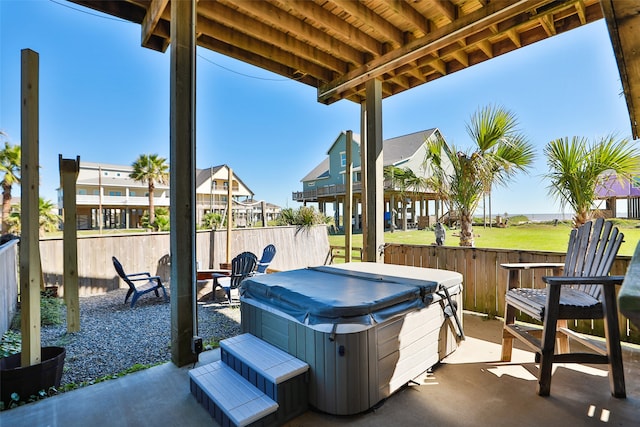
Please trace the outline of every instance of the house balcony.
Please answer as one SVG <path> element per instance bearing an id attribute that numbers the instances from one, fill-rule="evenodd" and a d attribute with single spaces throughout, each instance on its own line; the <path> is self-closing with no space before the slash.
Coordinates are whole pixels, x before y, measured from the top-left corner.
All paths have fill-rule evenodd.
<path id="1" fill-rule="evenodd" d="M 79 206 L 99 206 L 100 204 L 104 207 L 145 207 L 149 205 L 149 198 L 146 196 L 102 196 L 101 201 L 99 195 L 76 195 L 76 204 Z M 154 197 L 154 205 L 157 207 L 168 207 L 170 203 L 170 197 Z"/>

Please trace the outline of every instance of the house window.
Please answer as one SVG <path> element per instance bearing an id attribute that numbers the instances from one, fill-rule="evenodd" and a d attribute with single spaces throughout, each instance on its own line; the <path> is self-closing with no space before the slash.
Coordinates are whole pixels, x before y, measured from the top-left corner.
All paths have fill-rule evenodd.
<path id="1" fill-rule="evenodd" d="M 346 152 L 342 152 L 341 151 L 340 156 L 341 167 L 346 167 Z"/>
<path id="2" fill-rule="evenodd" d="M 309 182 L 308 185 L 310 187 L 314 187 L 316 183 L 314 182 Z"/>
<path id="3" fill-rule="evenodd" d="M 640 176 L 633 176 L 631 180 L 631 186 L 634 188 L 640 188 Z"/>
<path id="4" fill-rule="evenodd" d="M 122 195 L 121 191 L 109 191 L 109 196 L 120 196 Z"/>
<path id="5" fill-rule="evenodd" d="M 92 192 L 93 195 L 98 195 L 100 194 L 98 189 L 94 189 Z"/>
<path id="6" fill-rule="evenodd" d="M 354 175 L 354 182 L 361 182 L 361 172 L 356 172 Z"/>
<path id="7" fill-rule="evenodd" d="M 229 182 L 225 181 L 223 183 L 223 189 L 226 190 L 228 189 L 228 183 Z"/>
<path id="8" fill-rule="evenodd" d="M 87 193 L 85 189 L 79 189 L 78 191 L 78 195 L 86 195 Z"/>
<path id="9" fill-rule="evenodd" d="M 217 181 L 212 181 L 212 189 L 215 190 L 217 189 Z"/>
<path id="10" fill-rule="evenodd" d="M 130 196 L 136 196 L 136 195 L 135 191 L 130 191 Z"/>

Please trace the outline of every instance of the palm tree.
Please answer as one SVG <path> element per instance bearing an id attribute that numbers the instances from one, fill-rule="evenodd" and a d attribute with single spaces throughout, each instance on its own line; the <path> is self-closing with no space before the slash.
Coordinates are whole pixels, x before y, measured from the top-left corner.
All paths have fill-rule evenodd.
<path id="1" fill-rule="evenodd" d="M 432 167 L 434 177 L 429 181 L 431 185 L 438 184 L 437 192 L 444 194 L 445 199 L 449 200 L 451 207 L 459 213 L 461 226 L 460 239 L 460 246 L 474 246 L 472 223 L 473 215 L 484 194 L 496 185 L 505 185 L 519 172 L 526 172 L 535 158 L 533 147 L 518 129 L 515 115 L 502 107 L 487 106 L 475 113 L 466 128 L 475 145 L 473 149 L 463 151 L 441 139 L 429 142 L 424 167 Z"/>
<path id="2" fill-rule="evenodd" d="M 596 189 L 604 183 L 604 172 L 614 171 L 619 180 L 630 179 L 632 175 L 640 172 L 640 151 L 629 139 L 618 139 L 612 134 L 590 143 L 587 138 L 574 136 L 571 140 L 564 138 L 554 140 L 548 143 L 544 150 L 550 172 L 543 176 L 551 181 L 549 187 L 549 194 L 559 200 L 563 207 L 568 205 L 575 211 L 574 222 L 574 227 L 578 227 L 591 219 L 592 215 L 591 208 L 597 196 Z"/>
<path id="3" fill-rule="evenodd" d="M 1 234 L 8 232 L 9 224 L 6 222 L 9 217 L 11 209 L 11 202 L 12 196 L 11 192 L 13 184 L 20 183 L 21 149 L 20 145 L 11 145 L 5 140 L 4 148 L 0 150 L 0 173 L 4 173 L 0 186 L 2 187 L 2 217 Z"/>
<path id="4" fill-rule="evenodd" d="M 160 157 L 156 154 L 141 154 L 136 161 L 132 164 L 133 170 L 129 176 L 134 180 L 148 183 L 149 211 L 149 224 L 156 230 L 158 225 L 155 222 L 154 196 L 155 186 L 156 183 L 167 184 L 169 176 L 169 168 L 165 158 Z"/>
<path id="5" fill-rule="evenodd" d="M 61 218 L 60 216 L 54 212 L 54 204 L 50 200 L 46 200 L 40 197 L 39 200 L 39 233 L 42 237 L 47 232 L 52 232 L 57 230 L 59 226 Z M 21 206 L 17 205 L 13 211 L 7 219 L 8 229 L 8 233 L 21 234 Z"/>

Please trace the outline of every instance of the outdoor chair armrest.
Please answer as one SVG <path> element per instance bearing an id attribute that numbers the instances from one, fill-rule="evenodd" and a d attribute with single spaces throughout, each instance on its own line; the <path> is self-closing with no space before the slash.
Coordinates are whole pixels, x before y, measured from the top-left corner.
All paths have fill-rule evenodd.
<path id="1" fill-rule="evenodd" d="M 150 273 L 148 272 L 142 272 L 140 273 L 135 273 L 126 275 L 127 278 L 134 278 L 140 276 L 150 277 Z"/>
<path id="2" fill-rule="evenodd" d="M 614 285 L 621 285 L 624 279 L 624 276 L 597 276 L 589 277 L 567 276 L 543 276 L 542 280 L 549 285 L 555 286 L 570 285 L 605 285 L 609 286 Z"/>
<path id="3" fill-rule="evenodd" d="M 540 269 L 550 269 L 563 268 L 565 263 L 546 263 L 532 262 L 530 263 L 509 263 L 501 264 L 502 268 L 510 270 L 516 269 L 517 270 Z"/>
<path id="4" fill-rule="evenodd" d="M 161 281 L 161 278 L 158 276 L 151 276 L 150 275 L 146 276 L 137 278 L 132 278 L 129 276 L 128 275 L 129 280 L 134 281 L 152 281 L 154 280 Z"/>

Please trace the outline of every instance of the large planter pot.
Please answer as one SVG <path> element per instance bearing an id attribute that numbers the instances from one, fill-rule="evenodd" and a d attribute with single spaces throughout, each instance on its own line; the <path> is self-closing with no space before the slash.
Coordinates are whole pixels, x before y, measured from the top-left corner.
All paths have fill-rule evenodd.
<path id="1" fill-rule="evenodd" d="M 41 347 L 41 363 L 25 367 L 21 367 L 21 353 L 15 354 L 5 358 L 0 359 L 0 398 L 7 406 L 10 402 L 12 393 L 17 393 L 22 401 L 27 401 L 30 395 L 35 395 L 41 390 L 48 391 L 50 387 L 59 387 L 63 371 L 64 360 L 66 352 L 64 348 L 60 347 Z"/>

